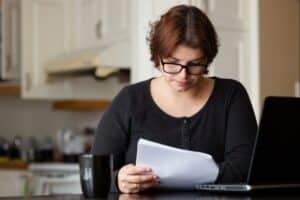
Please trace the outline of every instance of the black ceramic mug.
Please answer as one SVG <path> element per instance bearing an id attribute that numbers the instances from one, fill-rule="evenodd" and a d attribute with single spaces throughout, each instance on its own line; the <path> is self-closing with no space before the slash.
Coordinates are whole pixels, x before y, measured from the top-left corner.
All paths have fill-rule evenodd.
<path id="1" fill-rule="evenodd" d="M 109 193 L 111 181 L 112 157 L 111 155 L 100 155 L 86 154 L 82 154 L 84 155 L 80 155 L 79 159 L 80 173 L 80 178 L 82 191 L 85 198 L 106 198 Z"/>

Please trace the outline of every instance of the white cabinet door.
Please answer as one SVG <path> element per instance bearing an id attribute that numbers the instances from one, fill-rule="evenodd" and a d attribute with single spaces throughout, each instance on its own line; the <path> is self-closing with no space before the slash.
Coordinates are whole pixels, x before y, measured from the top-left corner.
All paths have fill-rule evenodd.
<path id="1" fill-rule="evenodd" d="M 248 0 L 228 0 L 224 1 L 220 0 L 208 0 L 206 5 L 207 13 L 214 24 L 214 25 L 218 27 L 227 29 L 244 30 L 248 30 L 249 28 L 249 20 L 250 8 L 249 10 L 250 1 Z"/>
<path id="2" fill-rule="evenodd" d="M 107 44 L 129 37 L 129 20 L 130 0 L 121 0 L 123 1 L 115 0 L 75 0 L 74 21 L 75 25 L 76 43 L 76 47 L 81 48 L 79 49 L 97 47 L 101 45 Z"/>
<path id="3" fill-rule="evenodd" d="M 50 82 L 47 77 L 43 66 L 51 59 L 61 54 L 70 50 L 70 46 L 72 37 L 70 23 L 70 0 L 28 0 L 24 1 L 21 1 L 22 5 L 22 31 L 21 29 L 22 37 L 22 97 L 47 98 L 61 98 L 70 96 L 66 83 L 63 86 L 61 82 Z"/>
<path id="4" fill-rule="evenodd" d="M 172 7 L 176 6 L 177 5 L 184 4 L 188 4 L 191 2 L 188 0 L 166 0 L 162 1 L 158 0 L 152 0 L 152 11 L 153 17 L 152 15 L 152 20 L 157 20 L 162 14 L 166 12 Z"/>
<path id="5" fill-rule="evenodd" d="M 104 1 L 94 0 L 88 0 L 90 1 L 82 0 L 76 0 L 73 2 L 75 2 L 74 6 L 75 6 L 74 14 L 76 13 L 73 18 L 75 27 L 75 32 L 74 36 L 76 37 L 73 45 L 78 49 L 83 48 L 89 48 L 97 46 L 102 38 L 103 38 L 103 20 L 101 7 L 103 10 L 103 5 L 102 5 Z"/>
<path id="6" fill-rule="evenodd" d="M 247 78 L 246 79 L 245 72 L 248 67 L 249 69 L 247 57 L 249 59 L 249 31 L 250 27 L 249 22 L 249 0 L 239 1 L 241 0 L 230 0 L 226 1 L 216 0 L 211 0 L 206 2 L 208 4 L 204 7 L 207 9 L 206 12 L 209 17 L 216 28 L 217 33 L 219 37 L 220 47 L 219 52 L 211 70 L 213 75 L 237 79 L 245 83 Z"/>
<path id="7" fill-rule="evenodd" d="M 219 52 L 210 70 L 212 75 L 218 76 L 226 78 L 230 78 L 242 81 L 242 82 L 247 81 L 247 71 L 249 68 L 249 34 L 246 32 L 233 31 L 221 29 L 217 29 L 219 38 L 221 45 L 220 44 Z"/>
<path id="8" fill-rule="evenodd" d="M 3 0 L 2 11 L 3 9 L 2 20 L 2 50 L 1 55 L 2 59 L 1 68 L 1 78 L 6 79 L 19 79 L 20 77 L 20 20 L 20 0 Z"/>
<path id="9" fill-rule="evenodd" d="M 75 0 L 74 19 L 75 28 L 74 32 L 75 38 L 75 43 L 74 45 L 76 49 L 97 48 L 101 51 L 101 62 L 103 65 L 123 67 L 130 67 L 130 39 L 129 35 L 130 31 L 130 16 L 131 0 L 88 0 L 90 1 L 82 0 Z"/>
<path id="10" fill-rule="evenodd" d="M 106 40 L 110 41 L 115 40 L 118 38 L 127 38 L 129 37 L 130 25 L 130 18 L 129 14 L 131 10 L 130 8 L 131 6 L 131 1 L 129 0 L 103 0 L 104 8 L 106 9 L 102 9 L 103 15 L 103 39 Z"/>

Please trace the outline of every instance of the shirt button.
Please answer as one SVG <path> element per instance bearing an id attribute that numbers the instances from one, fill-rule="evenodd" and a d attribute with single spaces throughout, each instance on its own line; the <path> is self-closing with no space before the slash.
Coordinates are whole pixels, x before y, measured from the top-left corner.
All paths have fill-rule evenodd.
<path id="1" fill-rule="evenodd" d="M 188 121 L 186 120 L 188 119 L 184 119 L 183 122 L 185 124 L 187 124 Z"/>

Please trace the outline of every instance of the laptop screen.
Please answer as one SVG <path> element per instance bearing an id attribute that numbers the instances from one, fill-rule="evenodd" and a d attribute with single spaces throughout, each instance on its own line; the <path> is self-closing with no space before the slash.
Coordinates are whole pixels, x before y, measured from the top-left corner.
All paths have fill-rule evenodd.
<path id="1" fill-rule="evenodd" d="M 256 142 L 252 157 L 248 178 L 248 184 L 277 184 L 296 183 L 300 183 L 300 166 L 299 162 L 300 154 L 300 98 L 288 97 L 267 97 L 265 100 L 257 135 Z"/>

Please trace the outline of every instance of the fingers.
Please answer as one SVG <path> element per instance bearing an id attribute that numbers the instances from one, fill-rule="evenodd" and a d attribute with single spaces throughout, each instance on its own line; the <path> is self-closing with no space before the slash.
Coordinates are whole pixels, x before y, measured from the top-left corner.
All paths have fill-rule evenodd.
<path id="1" fill-rule="evenodd" d="M 130 164 L 127 169 L 126 173 L 129 175 L 135 175 L 140 174 L 147 173 L 151 172 L 151 169 L 149 167 L 145 167 L 137 166 Z"/>
<path id="2" fill-rule="evenodd" d="M 121 192 L 126 193 L 136 193 L 157 185 L 158 183 L 158 177 L 152 174 L 151 169 L 147 167 L 140 167 L 130 164 L 121 168 L 118 175 L 118 185 Z"/>
<path id="3" fill-rule="evenodd" d="M 127 176 L 127 177 L 126 181 L 132 183 L 142 183 L 151 181 L 157 178 L 155 175 L 150 174 L 148 175 L 135 175 Z"/>
<path id="4" fill-rule="evenodd" d="M 154 187 L 158 185 L 158 181 L 149 181 L 151 182 L 141 183 L 143 184 L 133 183 L 123 183 L 122 188 L 123 189 L 122 192 L 125 193 L 137 193 L 145 190 L 149 188 Z"/>
<path id="5" fill-rule="evenodd" d="M 125 183 L 125 182 L 121 184 L 121 186 L 120 190 L 124 193 L 130 194 L 131 193 L 138 193 L 139 191 L 139 185 L 135 183 Z"/>

